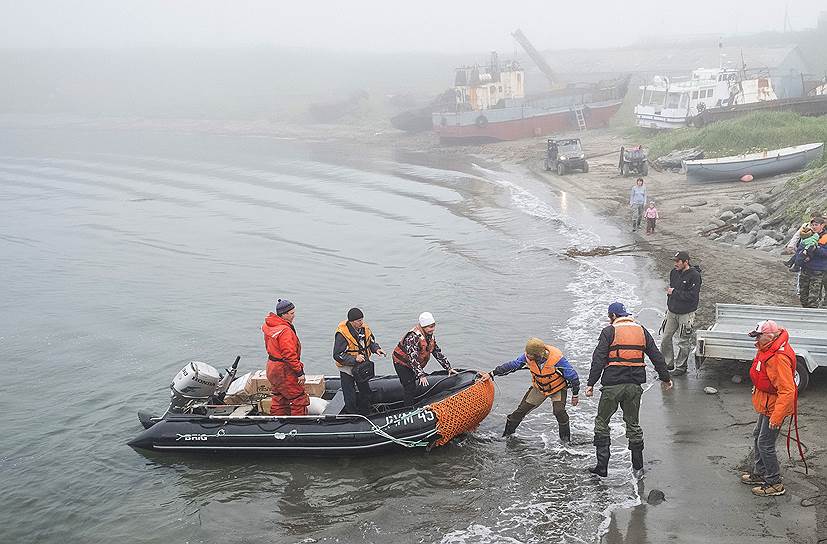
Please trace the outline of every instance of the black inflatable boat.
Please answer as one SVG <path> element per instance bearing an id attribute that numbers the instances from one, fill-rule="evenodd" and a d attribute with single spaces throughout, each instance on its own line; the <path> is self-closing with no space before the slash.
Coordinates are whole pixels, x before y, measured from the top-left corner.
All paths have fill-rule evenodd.
<path id="1" fill-rule="evenodd" d="M 428 448 L 445 444 L 457 435 L 473 430 L 489 413 L 493 403 L 493 383 L 476 381 L 480 374 L 472 370 L 466 370 L 450 377 L 443 371 L 429 375 L 429 386 L 421 388 L 414 407 L 406 408 L 402 402 L 402 388 L 397 376 L 376 377 L 370 381 L 372 391 L 372 412 L 367 416 L 341 413 L 344 405 L 339 377 L 326 377 L 323 398 L 328 401 L 322 414 L 303 416 L 274 416 L 260 413 L 256 403 L 233 405 L 190 402 L 175 403 L 176 390 L 169 410 L 158 417 L 139 411 L 139 419 L 146 429 L 128 444 L 135 448 L 159 451 L 190 452 L 264 452 L 279 455 L 338 455 L 362 452 L 381 452 L 390 450 L 421 447 Z"/>

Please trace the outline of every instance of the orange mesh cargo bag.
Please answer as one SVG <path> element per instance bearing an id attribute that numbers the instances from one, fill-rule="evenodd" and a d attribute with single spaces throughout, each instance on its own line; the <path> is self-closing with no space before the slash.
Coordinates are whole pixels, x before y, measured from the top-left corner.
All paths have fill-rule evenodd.
<path id="1" fill-rule="evenodd" d="M 487 416 L 492 408 L 494 397 L 494 387 L 493 380 L 488 380 L 484 382 L 477 382 L 469 387 L 449 397 L 429 405 L 428 407 L 437 416 L 437 430 L 440 437 L 433 445 L 438 446 L 444 445 L 458 435 L 474 430 Z"/>

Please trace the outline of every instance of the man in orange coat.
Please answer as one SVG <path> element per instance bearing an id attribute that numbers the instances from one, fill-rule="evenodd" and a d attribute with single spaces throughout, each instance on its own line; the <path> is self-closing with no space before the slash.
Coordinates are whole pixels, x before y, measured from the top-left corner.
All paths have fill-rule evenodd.
<path id="1" fill-rule="evenodd" d="M 754 441 L 755 463 L 753 472 L 741 475 L 742 482 L 748 485 L 754 485 L 752 492 L 759 496 L 776 496 L 785 494 L 785 488 L 781 480 L 779 463 L 777 458 L 775 445 L 784 419 L 794 413 L 797 400 L 797 390 L 794 380 L 794 372 L 796 364 L 796 355 L 789 343 L 789 333 L 772 320 L 758 322 L 755 329 L 747 334 L 756 339 L 757 353 L 750 370 L 750 376 L 754 385 L 752 399 L 754 408 L 759 415 L 753 434 Z"/>
<path id="2" fill-rule="evenodd" d="M 272 386 L 272 402 L 270 414 L 284 416 L 288 415 L 297 416 L 307 415 L 307 408 L 309 404 L 309 398 L 304 388 L 305 377 L 303 364 L 300 359 L 301 355 L 301 345 L 292 322 L 295 317 L 295 306 L 288 300 L 279 299 L 275 306 L 275 311 L 268 314 L 262 327 L 268 358 L 266 370 L 267 377 Z"/>

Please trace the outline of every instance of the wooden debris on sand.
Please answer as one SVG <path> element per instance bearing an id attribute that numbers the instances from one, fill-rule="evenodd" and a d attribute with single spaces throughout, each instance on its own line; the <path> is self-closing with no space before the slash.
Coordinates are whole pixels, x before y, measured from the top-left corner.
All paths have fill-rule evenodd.
<path id="1" fill-rule="evenodd" d="M 598 246 L 587 249 L 583 249 L 575 247 L 571 247 L 566 250 L 565 253 L 568 257 L 581 257 L 604 256 L 616 256 L 631 255 L 631 252 L 641 251 L 644 249 L 633 247 L 637 244 L 633 243 L 619 246 Z"/>

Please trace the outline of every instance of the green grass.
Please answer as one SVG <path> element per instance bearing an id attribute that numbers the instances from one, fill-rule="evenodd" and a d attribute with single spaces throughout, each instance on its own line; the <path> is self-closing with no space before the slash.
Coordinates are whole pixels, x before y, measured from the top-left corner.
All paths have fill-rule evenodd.
<path id="1" fill-rule="evenodd" d="M 785 184 L 783 214 L 788 220 L 795 222 L 808 220 L 811 212 L 816 211 L 827 212 L 827 193 L 824 192 L 823 188 L 827 179 L 827 164 L 808 170 L 788 180 Z"/>
<path id="2" fill-rule="evenodd" d="M 817 142 L 827 142 L 827 117 L 803 117 L 795 113 L 783 112 L 757 112 L 735 119 L 711 124 L 701 129 L 691 128 L 684 128 L 652 135 L 638 128 L 636 135 L 649 149 L 649 157 L 653 160 L 674 150 L 698 147 L 703 149 L 707 158 L 714 158 Z M 819 163 L 813 166 L 827 165 L 827 156 L 824 156 Z"/>

